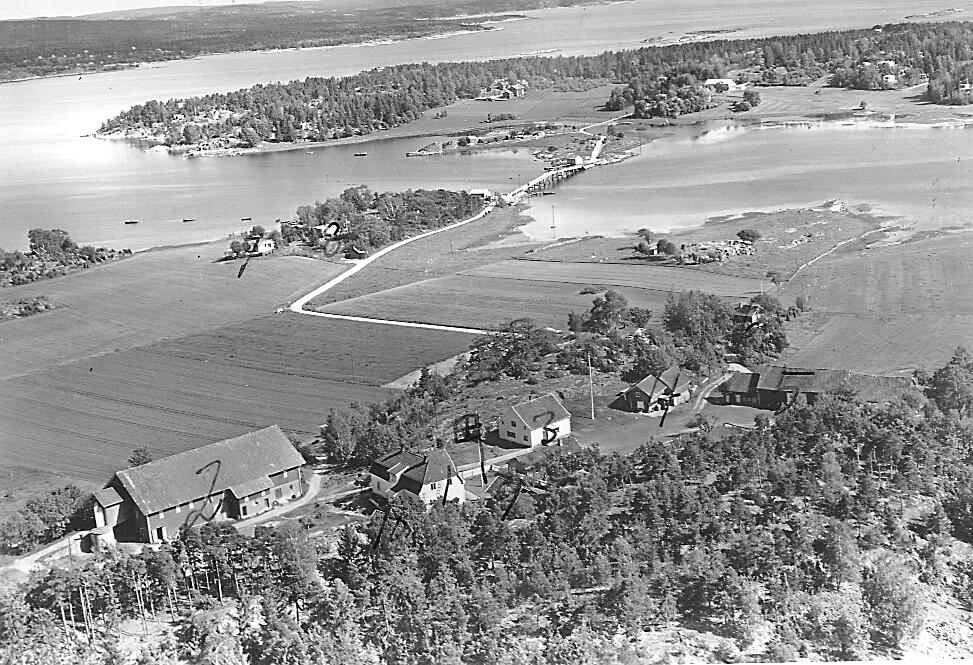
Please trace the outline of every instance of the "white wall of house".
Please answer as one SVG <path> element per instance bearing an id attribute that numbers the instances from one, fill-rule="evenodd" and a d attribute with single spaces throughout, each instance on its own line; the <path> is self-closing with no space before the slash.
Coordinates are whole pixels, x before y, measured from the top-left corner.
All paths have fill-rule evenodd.
<path id="1" fill-rule="evenodd" d="M 462 504 L 465 500 L 465 488 L 463 482 L 455 476 L 448 480 L 443 480 L 433 483 L 428 483 L 423 485 L 419 497 L 426 505 L 430 505 L 434 503 L 443 501 L 443 496 L 446 495 L 446 502 L 457 500 Z"/>
<path id="2" fill-rule="evenodd" d="M 499 424 L 499 435 L 501 439 L 525 447 L 534 447 L 542 444 L 545 435 L 543 427 L 537 427 L 526 423 L 510 408 L 505 411 Z M 562 439 L 571 433 L 570 417 L 551 422 L 548 427 L 558 429 L 556 440 Z"/>

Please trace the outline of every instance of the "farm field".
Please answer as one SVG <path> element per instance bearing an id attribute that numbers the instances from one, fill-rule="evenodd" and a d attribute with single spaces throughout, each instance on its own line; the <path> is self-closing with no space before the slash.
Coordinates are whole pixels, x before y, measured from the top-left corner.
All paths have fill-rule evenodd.
<path id="1" fill-rule="evenodd" d="M 834 367 L 869 373 L 906 375 L 918 367 L 932 368 L 945 364 L 958 344 L 973 348 L 973 270 L 970 259 L 973 248 L 973 234 L 967 231 L 847 254 L 822 261 L 816 270 L 804 273 L 787 286 L 781 297 L 789 299 L 801 293 L 809 294 L 814 313 L 807 321 L 804 316 L 789 325 L 789 336 L 794 347 L 784 358 L 788 364 L 815 367 Z"/>
<path id="2" fill-rule="evenodd" d="M 6 289 L 0 295 L 7 301 L 44 294 L 64 306 L 42 314 L 0 324 L 0 337 L 5 352 L 0 356 L 0 380 L 82 358 L 149 344 L 170 337 L 204 331 L 272 311 L 345 269 L 343 265 L 299 257 L 265 257 L 252 260 L 243 278 L 237 279 L 239 262 L 214 263 L 222 255 L 228 240 L 204 245 L 162 249 L 138 254 L 119 262 L 59 278 Z"/>
<path id="3" fill-rule="evenodd" d="M 817 367 L 839 368 L 867 374 L 910 376 L 916 368 L 934 369 L 948 361 L 957 345 L 963 345 L 968 349 L 973 349 L 973 314 L 928 314 L 879 315 L 863 315 L 841 314 L 831 317 L 805 345 L 783 358 L 788 365 L 800 367 Z"/>
<path id="4" fill-rule="evenodd" d="M 481 219 L 458 228 L 431 236 L 404 246 L 382 257 L 361 272 L 311 302 L 313 307 L 457 272 L 523 254 L 525 246 L 487 248 L 482 247 L 504 237 L 520 225 L 531 222 L 531 218 L 524 216 L 520 207 L 495 208 Z"/>
<path id="5" fill-rule="evenodd" d="M 565 279 L 538 271 L 539 279 L 516 279 L 521 262 L 513 261 L 470 271 L 477 274 L 460 274 L 428 280 L 375 293 L 317 308 L 321 312 L 488 329 L 494 329 L 513 319 L 529 317 L 539 326 L 566 327 L 568 312 L 580 313 L 590 309 L 595 294 L 580 294 L 580 285 L 591 284 L 610 289 L 619 282 L 623 282 L 619 289 L 631 305 L 649 308 L 660 316 L 664 307 L 672 278 L 668 276 L 641 280 L 654 288 L 643 288 L 630 285 L 641 281 L 630 276 L 618 276 L 621 271 L 605 270 L 579 270 L 584 277 L 566 275 Z M 746 280 L 744 290 L 736 290 L 737 295 L 757 293 L 756 281 Z M 672 286 L 676 291 L 691 287 L 676 281 Z M 564 264 L 534 264 L 530 265 L 555 266 L 565 269 Z M 698 274 L 690 271 L 678 271 L 692 276 Z M 708 283 L 713 284 L 717 282 L 709 276 Z M 724 295 L 730 295 L 730 289 L 724 289 Z M 537 269 L 528 267 L 525 274 Z"/>
<path id="6" fill-rule="evenodd" d="M 0 470 L 16 467 L 44 469 L 84 480 L 102 481 L 123 464 L 134 448 L 145 444 L 158 458 L 274 424 L 303 435 L 315 434 L 331 408 L 383 400 L 391 391 L 380 386 L 426 363 L 432 363 L 468 348 L 470 336 L 375 325 L 357 324 L 284 314 L 269 316 L 237 326 L 72 363 L 0 382 Z"/>
<path id="7" fill-rule="evenodd" d="M 701 290 L 721 296 L 738 297 L 759 294 L 761 281 L 753 279 L 714 275 L 687 269 L 656 266 L 511 260 L 466 270 L 462 274 L 471 276 L 516 279 L 583 285 L 605 285 L 663 291 Z"/>

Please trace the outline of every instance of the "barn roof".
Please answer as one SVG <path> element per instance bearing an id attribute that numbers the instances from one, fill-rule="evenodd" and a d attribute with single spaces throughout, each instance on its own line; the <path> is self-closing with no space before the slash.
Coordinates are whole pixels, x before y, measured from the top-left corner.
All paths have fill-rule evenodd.
<path id="1" fill-rule="evenodd" d="M 570 413 L 554 395 L 549 394 L 522 402 L 511 407 L 515 414 L 531 429 L 537 429 L 543 427 L 545 423 L 541 422 L 542 417 L 550 413 L 554 415 L 549 422 L 556 422 L 570 417 Z"/>
<path id="2" fill-rule="evenodd" d="M 116 489 L 112 487 L 108 487 L 92 492 L 95 499 L 104 509 L 118 504 L 123 503 L 123 499 L 118 493 Z"/>
<path id="3" fill-rule="evenodd" d="M 735 372 L 720 387 L 721 392 L 726 393 L 735 393 L 748 394 L 754 392 L 761 375 L 753 372 Z"/>
<path id="4" fill-rule="evenodd" d="M 303 459 L 277 425 L 160 459 L 137 467 L 118 471 L 115 475 L 142 513 L 147 515 L 233 488 L 244 488 L 271 475 L 303 465 Z"/>

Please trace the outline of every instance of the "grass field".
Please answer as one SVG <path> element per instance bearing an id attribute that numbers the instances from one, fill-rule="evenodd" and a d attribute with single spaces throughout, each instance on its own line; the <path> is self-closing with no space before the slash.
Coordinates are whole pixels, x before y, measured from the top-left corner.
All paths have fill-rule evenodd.
<path id="1" fill-rule="evenodd" d="M 313 435 L 331 407 L 346 406 L 353 401 L 381 401 L 390 391 L 379 386 L 427 363 L 435 362 L 468 348 L 471 336 L 324 320 L 283 313 L 211 332 L 82 361 L 0 382 L 0 470 L 21 467 L 45 469 L 87 480 L 102 480 L 122 466 L 134 448 L 145 444 L 157 458 L 275 424 L 289 431 Z"/>
<path id="2" fill-rule="evenodd" d="M 795 347 L 786 357 L 788 364 L 818 367 L 834 367 L 881 374 L 908 374 L 917 367 L 938 367 L 946 362 L 957 345 L 973 348 L 973 234 L 965 232 L 861 251 L 823 260 L 817 268 L 804 273 L 785 289 L 787 299 L 800 293 L 808 294 L 815 314 L 806 321 L 804 317 L 789 325 L 789 334 Z"/>
<path id="3" fill-rule="evenodd" d="M 227 245 L 221 242 L 198 246 L 174 248 L 143 253 L 123 261 L 52 280 L 6 289 L 2 294 L 5 300 L 44 295 L 66 306 L 39 315 L 0 324 L 4 353 L 0 355 L 0 379 L 103 353 L 132 348 L 175 336 L 204 331 L 272 311 L 344 269 L 341 265 L 298 257 L 272 257 L 253 259 L 242 279 L 236 279 L 239 262 L 215 263 Z"/>
<path id="4" fill-rule="evenodd" d="M 631 305 L 649 308 L 660 316 L 669 291 L 700 289 L 728 297 L 741 297 L 759 293 L 759 281 L 713 275 L 697 271 L 618 265 L 547 263 L 532 261 L 505 261 L 470 269 L 460 274 L 432 279 L 350 299 L 319 308 L 323 312 L 490 329 L 515 318 L 528 317 L 540 326 L 566 327 L 568 313 L 589 310 L 596 295 L 579 293 L 585 285 L 619 289 Z"/>
<path id="5" fill-rule="evenodd" d="M 717 275 L 681 268 L 638 265 L 558 262 L 524 261 L 518 260 L 500 262 L 464 271 L 465 275 L 485 277 L 526 279 L 537 281 L 583 285 L 606 285 L 662 291 L 700 290 L 726 297 L 742 297 L 760 293 L 760 280 Z"/>

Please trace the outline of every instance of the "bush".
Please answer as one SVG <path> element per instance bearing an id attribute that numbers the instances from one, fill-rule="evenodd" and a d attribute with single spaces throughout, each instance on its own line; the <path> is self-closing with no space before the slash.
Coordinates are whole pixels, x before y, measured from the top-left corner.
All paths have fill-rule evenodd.
<path id="1" fill-rule="evenodd" d="M 862 582 L 862 592 L 875 641 L 896 649 L 901 648 L 904 642 L 917 634 L 921 628 L 924 614 L 924 606 L 919 594 L 919 587 L 906 567 L 892 556 L 886 555 L 867 570 Z"/>
<path id="2" fill-rule="evenodd" d="M 584 287 L 579 291 L 579 295 L 584 295 L 597 294 L 602 292 L 604 290 L 594 286 L 588 285 Z"/>
<path id="3" fill-rule="evenodd" d="M 737 237 L 744 241 L 750 242 L 754 242 L 761 238 L 762 234 L 758 231 L 754 229 L 743 229 L 737 232 Z"/>

